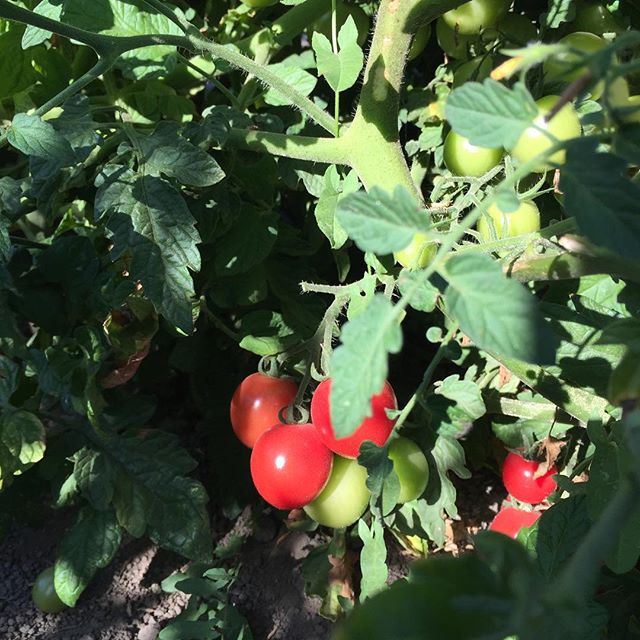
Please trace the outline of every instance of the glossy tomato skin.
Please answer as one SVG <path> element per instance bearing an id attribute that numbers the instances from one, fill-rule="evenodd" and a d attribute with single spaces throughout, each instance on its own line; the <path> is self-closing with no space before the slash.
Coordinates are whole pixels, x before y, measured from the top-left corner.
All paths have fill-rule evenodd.
<path id="1" fill-rule="evenodd" d="M 479 147 L 472 144 L 464 137 L 454 131 L 450 131 L 445 140 L 444 149 L 444 162 L 451 173 L 457 176 L 463 176 L 480 177 L 499 164 L 503 156 L 503 150 Z"/>
<path id="2" fill-rule="evenodd" d="M 521 529 L 529 527 L 537 521 L 541 514 L 535 511 L 526 511 L 511 507 L 505 507 L 499 511 L 490 525 L 489 529 L 496 532 L 504 534 L 515 539 Z"/>
<path id="3" fill-rule="evenodd" d="M 616 33 L 622 31 L 620 26 L 611 12 L 600 2 L 589 0 L 583 0 L 577 4 L 575 19 L 571 25 L 576 31 L 590 32 L 600 36 L 607 32 Z"/>
<path id="4" fill-rule="evenodd" d="M 485 28 L 493 26 L 500 17 L 506 13 L 512 0 L 471 0 L 443 14 L 443 19 L 451 29 L 457 29 L 460 34 L 466 35 L 479 33 Z"/>
<path id="5" fill-rule="evenodd" d="M 529 127 L 523 132 L 511 151 L 511 155 L 521 163 L 525 163 L 553 146 L 553 141 L 542 132 L 547 131 L 559 141 L 564 141 L 581 136 L 581 127 L 579 118 L 575 109 L 571 103 L 565 104 L 550 122 L 546 122 L 545 117 L 557 102 L 560 97 L 551 94 L 536 101 L 539 109 L 538 115 L 535 120 L 536 127 Z M 550 163 L 561 165 L 565 160 L 565 153 L 563 149 L 552 155 L 549 159 Z M 542 172 L 552 168 L 550 164 L 541 162 L 532 170 Z"/>
<path id="6" fill-rule="evenodd" d="M 349 526 L 358 520 L 366 510 L 370 497 L 370 493 L 366 485 L 367 475 L 366 469 L 358 464 L 357 460 L 345 458 L 338 455 L 334 456 L 332 472 L 326 486 L 313 502 L 304 507 L 305 513 L 321 525 L 336 528 L 343 528 Z"/>
<path id="7" fill-rule="evenodd" d="M 438 44 L 442 50 L 449 58 L 460 59 L 467 59 L 469 47 L 474 40 L 474 36 L 466 36 L 459 33 L 453 29 L 440 17 L 436 22 L 436 36 Z"/>
<path id="8" fill-rule="evenodd" d="M 581 59 L 572 52 L 568 52 L 547 59 L 542 63 L 546 81 L 560 81 L 568 83 L 574 81 L 587 70 L 583 67 L 572 69 L 570 68 Z M 596 52 L 606 46 L 606 41 L 593 33 L 587 32 L 573 32 L 561 38 L 558 42 L 586 55 Z"/>
<path id="9" fill-rule="evenodd" d="M 414 36 L 407 58 L 410 61 L 416 58 L 425 48 L 431 36 L 431 23 L 421 26 Z"/>
<path id="10" fill-rule="evenodd" d="M 381 392 L 372 398 L 372 415 L 364 420 L 352 435 L 338 440 L 335 436 L 330 416 L 330 397 L 331 379 L 326 379 L 317 386 L 311 402 L 311 418 L 322 440 L 329 449 L 341 456 L 349 458 L 357 458 L 362 441 L 370 440 L 380 447 L 385 444 L 394 426 L 394 421 L 387 417 L 385 409 L 397 409 L 397 401 L 391 385 L 386 380 Z"/>
<path id="11" fill-rule="evenodd" d="M 54 587 L 54 567 L 49 567 L 44 570 L 36 577 L 32 590 L 32 599 L 37 608 L 46 613 L 59 613 L 68 606 L 63 603 L 57 594 Z"/>
<path id="12" fill-rule="evenodd" d="M 333 457 L 331 452 L 322 442 L 314 426 L 309 424 L 279 424 L 264 432 L 256 442 L 251 455 L 250 466 L 253 482 L 258 492 L 266 502 L 279 509 L 289 510 L 305 506 L 318 496 L 327 482 L 331 471 Z"/>
<path id="13" fill-rule="evenodd" d="M 410 439 L 400 436 L 390 442 L 388 454 L 393 463 L 395 471 L 400 481 L 400 492 L 397 503 L 402 504 L 420 497 L 426 489 L 429 476 L 429 467 L 426 457 L 418 445 Z"/>
<path id="14" fill-rule="evenodd" d="M 554 465 L 543 475 L 537 478 L 534 477 L 540 463 L 526 459 L 514 452 L 510 452 L 505 459 L 502 472 L 503 483 L 506 489 L 515 499 L 528 504 L 537 504 L 545 500 L 556 488 L 556 483 L 552 476 L 558 473 Z"/>
<path id="15" fill-rule="evenodd" d="M 293 403 L 297 392 L 297 386 L 292 380 L 285 378 L 277 378 L 257 372 L 246 377 L 235 390 L 230 404 L 230 420 L 235 433 L 242 443 L 251 449 L 263 432 L 280 422 L 279 414 L 282 409 Z"/>
<path id="16" fill-rule="evenodd" d="M 495 203 L 489 206 L 487 212 L 487 216 L 483 216 L 478 222 L 477 228 L 480 235 L 484 241 L 490 241 L 494 239 L 501 239 L 512 237 L 540 230 L 541 225 L 540 218 L 540 212 L 534 201 L 522 201 L 519 206 L 515 211 L 505 213 L 501 211 Z M 492 230 L 489 219 L 493 225 Z M 493 231 L 495 231 L 495 238 L 493 236 Z"/>

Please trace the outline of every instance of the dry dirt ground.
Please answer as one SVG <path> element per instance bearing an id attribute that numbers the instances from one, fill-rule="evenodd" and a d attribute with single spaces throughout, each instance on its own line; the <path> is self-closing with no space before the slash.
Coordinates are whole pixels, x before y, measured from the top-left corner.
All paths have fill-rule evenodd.
<path id="1" fill-rule="evenodd" d="M 185 565 L 182 558 L 158 549 L 144 540 L 126 539 L 112 565 L 99 572 L 76 606 L 57 615 L 42 614 L 32 605 L 30 593 L 33 578 L 53 560 L 56 544 L 67 522 L 53 521 L 44 529 L 13 528 L 0 542 L 0 640 L 154 640 L 164 623 L 179 613 L 187 600 L 180 594 L 166 595 L 159 586 L 163 579 Z M 255 640 L 327 640 L 331 634 L 331 623 L 318 615 L 319 600 L 305 597 L 299 563 L 314 542 L 306 533 L 292 533 L 282 538 L 276 524 L 269 534 L 248 538 L 240 554 L 241 570 L 232 592 L 232 600 L 249 622 Z M 448 528 L 450 539 L 445 550 L 455 554 L 469 548 L 473 532 L 486 526 L 505 494 L 495 476 L 483 474 L 470 480 L 457 482 L 461 520 Z M 389 554 L 391 579 L 396 579 L 406 572 L 408 559 L 396 546 Z"/>

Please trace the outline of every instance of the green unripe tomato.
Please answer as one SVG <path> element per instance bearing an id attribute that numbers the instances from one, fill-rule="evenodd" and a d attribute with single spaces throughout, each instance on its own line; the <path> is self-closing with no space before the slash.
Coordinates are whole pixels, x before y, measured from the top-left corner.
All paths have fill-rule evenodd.
<path id="1" fill-rule="evenodd" d="M 55 590 L 54 583 L 54 567 L 49 567 L 41 572 L 36 578 L 32 590 L 32 599 L 37 608 L 46 613 L 59 613 L 67 607 L 60 599 Z"/>
<path id="2" fill-rule="evenodd" d="M 425 234 L 421 233 L 417 233 L 406 248 L 393 254 L 396 261 L 401 265 L 409 270 L 424 268 L 431 263 L 437 252 L 438 246 Z"/>
<path id="3" fill-rule="evenodd" d="M 526 16 L 521 14 L 508 13 L 497 22 L 496 26 L 485 30 L 482 35 L 482 39 L 486 42 L 490 42 L 494 40 L 500 40 L 506 45 L 521 46 L 525 46 L 530 42 L 537 39 L 538 35 L 537 29 L 533 22 Z"/>
<path id="4" fill-rule="evenodd" d="M 427 24 L 419 28 L 415 34 L 407 57 L 409 61 L 415 59 L 425 48 L 431 35 L 431 24 Z"/>
<path id="5" fill-rule="evenodd" d="M 453 88 L 456 88 L 468 81 L 475 81 L 480 82 L 489 76 L 493 68 L 493 60 L 491 56 L 478 56 L 462 64 L 454 71 L 453 82 Z"/>
<path id="6" fill-rule="evenodd" d="M 501 161 L 504 150 L 479 147 L 471 144 L 468 139 L 452 131 L 446 136 L 444 147 L 444 161 L 447 168 L 456 176 L 480 177 L 497 165 Z"/>
<path id="7" fill-rule="evenodd" d="M 581 127 L 577 112 L 571 103 L 565 104 L 549 123 L 544 119 L 560 97 L 551 95 L 540 99 L 536 102 L 539 108 L 539 113 L 534 122 L 539 129 L 533 126 L 526 129 L 522 134 L 511 151 L 511 155 L 522 164 L 529 161 L 554 145 L 552 140 L 544 134 L 545 130 L 558 140 L 563 141 L 581 136 Z M 548 170 L 552 164 L 557 165 L 563 164 L 565 160 L 565 153 L 563 149 L 553 154 L 548 160 L 548 163 L 540 163 L 532 170 L 540 172 Z"/>
<path id="8" fill-rule="evenodd" d="M 634 108 L 634 111 L 630 111 L 626 113 L 622 116 L 623 121 L 627 123 L 640 123 L 640 95 L 635 95 L 629 97 L 624 106 L 628 108 Z"/>
<path id="9" fill-rule="evenodd" d="M 258 9 L 267 7 L 275 4 L 280 0 L 241 0 L 242 3 L 249 7 L 253 9 Z"/>
<path id="10" fill-rule="evenodd" d="M 570 83 L 586 72 L 585 67 L 579 67 L 571 70 L 571 67 L 580 61 L 581 56 L 568 51 L 555 56 L 544 61 L 543 68 L 546 82 L 563 82 Z M 592 33 L 584 32 L 574 32 L 565 36 L 558 41 L 558 44 L 564 44 L 584 54 L 589 54 L 594 53 L 606 46 L 606 41 Z"/>
<path id="11" fill-rule="evenodd" d="M 487 215 L 481 218 L 478 222 L 477 228 L 480 235 L 484 241 L 490 241 L 494 239 L 503 239 L 529 233 L 540 230 L 540 212 L 535 202 L 529 200 L 521 202 L 518 208 L 514 211 L 505 213 L 501 211 L 495 203 L 488 208 Z M 490 220 L 495 231 L 495 238 L 492 232 Z"/>
<path id="12" fill-rule="evenodd" d="M 427 459 L 418 445 L 410 439 L 400 436 L 390 442 L 388 455 L 394 466 L 394 470 L 400 480 L 400 493 L 398 499 L 400 505 L 420 497 L 426 488 L 429 476 L 429 469 Z"/>
<path id="13" fill-rule="evenodd" d="M 358 464 L 357 459 L 348 459 L 334 454 L 332 471 L 326 485 L 316 499 L 304 507 L 304 511 L 319 524 L 334 528 L 343 528 L 349 526 L 358 520 L 366 510 L 370 497 L 370 493 L 366 485 L 367 474 L 366 469 Z"/>
<path id="14" fill-rule="evenodd" d="M 462 5 L 443 14 L 443 19 L 451 29 L 456 29 L 460 34 L 467 35 L 480 33 L 482 29 L 493 26 L 497 21 L 500 16 L 506 13 L 511 3 L 511 0 L 471 0 Z"/>
<path id="15" fill-rule="evenodd" d="M 458 33 L 449 27 L 441 17 L 436 21 L 436 36 L 438 44 L 443 51 L 449 58 L 464 59 L 468 58 L 468 50 L 470 45 L 476 39 L 472 36 L 466 36 Z"/>
<path id="16" fill-rule="evenodd" d="M 582 0 L 576 3 L 576 13 L 575 18 L 571 26 L 577 31 L 588 32 L 598 35 L 602 35 L 605 33 L 618 33 L 621 29 L 615 18 L 603 4 L 596 1 L 586 0 Z"/>
<path id="17" fill-rule="evenodd" d="M 349 16 L 353 17 L 358 33 L 358 45 L 363 46 L 367 39 L 369 32 L 370 25 L 369 18 L 365 12 L 358 6 L 344 3 L 340 0 L 337 1 L 336 8 L 336 16 L 337 32 L 339 33 L 340 29 L 344 24 Z M 332 36 L 332 15 L 330 10 L 312 25 L 312 31 L 321 33 L 331 40 Z M 330 8 L 331 4 L 329 1 L 328 5 Z"/>

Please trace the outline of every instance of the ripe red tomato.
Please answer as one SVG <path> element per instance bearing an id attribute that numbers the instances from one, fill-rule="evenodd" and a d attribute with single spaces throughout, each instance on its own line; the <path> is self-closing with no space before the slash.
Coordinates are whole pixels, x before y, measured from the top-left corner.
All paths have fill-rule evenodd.
<path id="1" fill-rule="evenodd" d="M 230 418 L 233 429 L 240 441 L 251 449 L 262 433 L 280 422 L 279 413 L 285 407 L 293 403 L 297 392 L 297 386 L 292 380 L 285 378 L 278 378 L 259 373 L 253 373 L 244 379 L 236 389 L 231 400 L 230 411 Z"/>
<path id="2" fill-rule="evenodd" d="M 332 453 L 322 442 L 314 426 L 309 424 L 279 424 L 264 432 L 256 442 L 251 455 L 250 464 L 252 478 L 257 491 L 268 503 L 277 508 L 288 510 L 305 506 L 317 497 L 326 484 L 332 469 Z"/>
<path id="3" fill-rule="evenodd" d="M 515 453 L 510 452 L 505 460 L 502 472 L 503 483 L 508 492 L 519 501 L 531 504 L 536 504 L 545 500 L 555 489 L 557 485 L 552 476 L 558 472 L 554 465 L 538 478 L 534 477 L 539 467 L 539 462 L 528 460 Z"/>
<path id="4" fill-rule="evenodd" d="M 517 509 L 512 507 L 505 507 L 499 511 L 490 525 L 489 529 L 506 535 L 515 539 L 521 529 L 531 526 L 537 521 L 541 514 L 535 511 L 525 511 L 521 509 Z"/>
<path id="5" fill-rule="evenodd" d="M 322 440 L 329 449 L 343 457 L 354 458 L 358 456 L 361 444 L 366 440 L 372 441 L 380 447 L 385 444 L 394 426 L 394 421 L 387 417 L 385 409 L 397 409 L 397 401 L 391 385 L 386 380 L 381 393 L 373 397 L 371 403 L 372 413 L 370 417 L 366 418 L 351 436 L 339 439 L 335 437 L 330 415 L 330 392 L 331 380 L 327 379 L 320 383 L 314 393 L 311 403 L 311 418 Z"/>
<path id="6" fill-rule="evenodd" d="M 54 567 L 49 567 L 44 570 L 36 577 L 32 590 L 32 599 L 37 608 L 46 613 L 58 613 L 67 607 L 61 600 L 55 591 L 54 582 Z"/>

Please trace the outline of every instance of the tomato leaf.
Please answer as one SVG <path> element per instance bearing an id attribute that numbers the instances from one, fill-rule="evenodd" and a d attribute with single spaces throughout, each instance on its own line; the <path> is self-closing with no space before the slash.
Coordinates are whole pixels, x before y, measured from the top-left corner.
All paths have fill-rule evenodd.
<path id="1" fill-rule="evenodd" d="M 358 523 L 358 534 L 364 545 L 360 555 L 360 563 L 362 575 L 361 586 L 361 600 L 365 600 L 381 590 L 385 587 L 388 571 L 386 563 L 387 551 L 384 539 L 384 531 L 382 525 L 378 519 L 373 519 L 370 529 L 361 518 Z"/>
<path id="2" fill-rule="evenodd" d="M 568 215 L 574 216 L 582 233 L 593 243 L 631 259 L 637 259 L 640 254 L 640 217 L 636 212 L 637 203 L 640 198 L 640 187 L 626 177 L 627 162 L 614 155 L 606 152 L 598 152 L 596 139 L 588 138 L 570 143 L 567 152 L 567 160 L 562 170 L 560 180 L 560 188 L 564 194 L 564 203 Z"/>
<path id="3" fill-rule="evenodd" d="M 538 109 L 530 93 L 522 83 L 516 83 L 511 89 L 494 80 L 488 78 L 483 83 L 469 82 L 456 89 L 448 96 L 445 108 L 445 115 L 454 131 L 469 139 L 471 144 L 482 147 L 495 148 L 501 147 L 510 148 L 514 146 L 520 136 L 538 114 Z"/>
<path id="4" fill-rule="evenodd" d="M 324 175 L 324 185 L 314 212 L 318 226 L 329 241 L 332 249 L 339 249 L 344 245 L 348 238 L 347 234 L 338 221 L 336 213 L 339 202 L 345 198 L 347 194 L 356 192 L 361 187 L 356 173 L 352 171 L 343 179 L 341 179 L 335 166 L 329 166 Z"/>
<path id="5" fill-rule="evenodd" d="M 519 359 L 526 362 L 543 364 L 554 362 L 556 338 L 544 321 L 536 300 L 522 285 L 505 277 L 497 263 L 487 256 L 467 254 L 455 256 L 446 262 L 444 274 L 449 283 L 444 295 L 447 310 L 458 322 L 462 331 L 480 348 L 500 355 Z"/>
<path id="6" fill-rule="evenodd" d="M 425 210 L 418 207 L 414 198 L 403 186 L 398 186 L 391 194 L 375 186 L 369 193 L 359 192 L 348 195 L 339 201 L 336 214 L 339 222 L 361 250 L 381 254 L 385 254 L 404 249 L 411 241 L 416 232 L 428 232 L 431 226 L 429 215 Z"/>
<path id="7" fill-rule="evenodd" d="M 55 565 L 54 583 L 56 591 L 63 602 L 69 606 L 74 606 L 98 568 L 104 568 L 111 562 L 120 545 L 121 537 L 121 530 L 118 524 L 113 510 L 98 511 L 85 507 L 79 514 L 76 523 L 66 532 L 61 541 Z"/>
<path id="8" fill-rule="evenodd" d="M 330 365 L 330 372 L 332 379 L 331 404 L 330 411 L 336 437 L 345 437 L 352 434 L 366 416 L 371 415 L 371 398 L 380 392 L 386 379 L 388 368 L 387 357 L 389 353 L 397 353 L 402 345 L 402 335 L 399 323 L 392 303 L 382 295 L 376 295 L 369 306 L 354 319 L 345 324 L 342 330 L 342 344 L 333 352 Z"/>
<path id="9" fill-rule="evenodd" d="M 11 145 L 26 155 L 54 162 L 60 166 L 72 164 L 75 160 L 75 155 L 68 141 L 49 123 L 36 116 L 23 113 L 17 113 L 7 134 L 7 139 Z"/>

